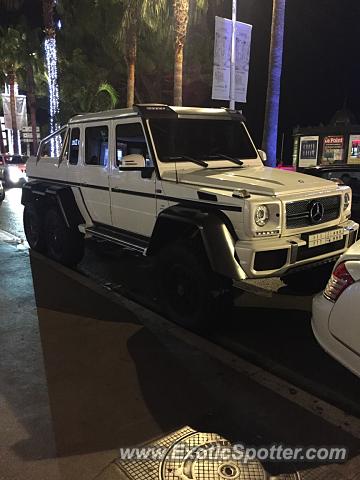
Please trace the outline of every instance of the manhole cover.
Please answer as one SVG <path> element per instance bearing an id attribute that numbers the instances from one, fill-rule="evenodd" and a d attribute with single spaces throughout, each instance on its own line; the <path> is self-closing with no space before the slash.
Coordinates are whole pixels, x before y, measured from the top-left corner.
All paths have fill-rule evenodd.
<path id="1" fill-rule="evenodd" d="M 184 438 L 180 439 L 171 446 L 161 466 L 160 473 L 161 480 L 264 480 L 268 478 L 266 473 L 261 464 L 256 460 L 242 459 L 238 451 L 234 450 L 230 442 L 218 435 L 219 434 L 194 432 Z"/>

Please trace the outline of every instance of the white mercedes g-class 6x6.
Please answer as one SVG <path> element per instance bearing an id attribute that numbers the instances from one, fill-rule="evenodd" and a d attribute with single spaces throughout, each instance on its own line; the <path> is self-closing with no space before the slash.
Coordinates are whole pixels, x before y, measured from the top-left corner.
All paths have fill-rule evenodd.
<path id="1" fill-rule="evenodd" d="M 355 242 L 359 225 L 350 220 L 351 208 L 351 188 L 316 177 L 265 167 L 262 161 L 263 154 L 257 150 L 246 128 L 240 112 L 223 109 L 172 107 L 154 104 L 119 110 L 74 116 L 65 127 L 41 142 L 37 156 L 30 159 L 27 165 L 29 181 L 23 188 L 24 228 L 30 247 L 47 254 L 58 262 L 73 266 L 82 259 L 85 239 L 91 236 L 110 241 L 148 255 L 158 257 L 161 289 L 169 316 L 188 325 L 207 315 L 229 285 L 246 279 L 286 275 L 299 269 L 336 258 Z M 54 143 L 62 141 L 60 157 L 50 156 Z"/>

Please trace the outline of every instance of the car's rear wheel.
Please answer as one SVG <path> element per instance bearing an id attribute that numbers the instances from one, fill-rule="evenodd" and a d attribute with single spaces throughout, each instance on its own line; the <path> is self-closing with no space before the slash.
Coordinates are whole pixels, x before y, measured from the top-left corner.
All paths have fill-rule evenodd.
<path id="1" fill-rule="evenodd" d="M 25 206 L 23 214 L 23 222 L 25 235 L 30 248 L 39 252 L 44 252 L 46 247 L 45 238 L 44 227 L 44 223 L 39 210 L 35 206 L 30 204 Z"/>
<path id="2" fill-rule="evenodd" d="M 51 208 L 46 214 L 45 223 L 46 245 L 49 257 L 60 263 L 69 266 L 73 266 L 80 262 L 84 254 L 84 236 L 80 233 L 76 227 L 68 227 L 59 211 L 55 208 Z"/>
<path id="3" fill-rule="evenodd" d="M 158 258 L 158 278 L 162 303 L 166 314 L 173 321 L 187 328 L 198 330 L 203 330 L 214 325 L 221 315 L 222 317 L 228 313 L 227 309 L 232 306 L 231 282 L 213 273 L 205 260 L 198 251 L 192 251 L 190 247 L 182 244 L 178 244 L 166 248 L 161 251 Z"/>

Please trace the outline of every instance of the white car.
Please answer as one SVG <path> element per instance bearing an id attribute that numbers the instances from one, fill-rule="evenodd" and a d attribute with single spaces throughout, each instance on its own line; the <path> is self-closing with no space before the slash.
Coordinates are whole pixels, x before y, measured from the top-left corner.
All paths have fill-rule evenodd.
<path id="1" fill-rule="evenodd" d="M 360 241 L 358 241 L 341 256 L 335 266 L 330 279 L 325 290 L 314 298 L 313 305 L 312 327 L 316 338 L 320 344 L 327 352 L 355 374 L 360 377 L 360 252 Z"/>
<path id="2" fill-rule="evenodd" d="M 85 239 L 91 237 L 109 241 L 149 256 L 156 257 L 159 274 L 159 291 L 169 315 L 181 324 L 194 325 L 197 318 L 205 319 L 214 311 L 212 304 L 220 305 L 232 285 L 236 286 L 245 279 L 283 276 L 337 258 L 356 241 L 359 225 L 350 219 L 352 195 L 349 187 L 316 177 L 264 167 L 261 155 L 253 143 L 240 112 L 223 109 L 208 109 L 159 105 L 138 105 L 132 108 L 74 116 L 61 130 L 42 140 L 37 157 L 31 157 L 27 164 L 28 183 L 23 186 L 24 228 L 30 248 L 44 252 L 56 261 L 73 266 L 83 257 Z M 59 157 L 55 157 L 55 146 L 63 143 Z"/>
<path id="3" fill-rule="evenodd" d="M 26 164 L 28 157 L 21 155 L 0 155 L 0 178 L 6 187 L 14 187 L 21 186 L 27 181 L 26 170 Z"/>

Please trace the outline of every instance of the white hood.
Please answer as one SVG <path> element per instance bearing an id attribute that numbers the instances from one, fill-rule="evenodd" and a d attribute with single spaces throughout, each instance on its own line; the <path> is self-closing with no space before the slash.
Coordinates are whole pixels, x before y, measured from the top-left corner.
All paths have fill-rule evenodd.
<path id="1" fill-rule="evenodd" d="M 246 189 L 249 193 L 272 196 L 290 193 L 297 193 L 313 191 L 335 191 L 337 187 L 336 183 L 318 177 L 261 166 L 262 167 L 245 167 L 233 169 L 215 169 L 207 168 L 189 171 L 178 171 L 178 180 L 182 183 L 227 190 L 242 189 Z M 171 180 L 175 180 L 175 171 L 168 171 L 163 176 L 164 179 Z"/>

